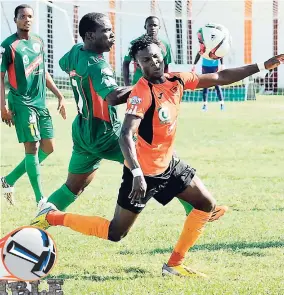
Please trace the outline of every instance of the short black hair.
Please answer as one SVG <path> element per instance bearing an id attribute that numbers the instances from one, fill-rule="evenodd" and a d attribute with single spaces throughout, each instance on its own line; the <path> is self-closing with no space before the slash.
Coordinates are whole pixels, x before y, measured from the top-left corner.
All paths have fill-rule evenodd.
<path id="1" fill-rule="evenodd" d="M 20 9 L 30 8 L 31 9 L 34 11 L 32 7 L 30 5 L 26 4 L 22 4 L 18 6 L 15 8 L 14 15 L 14 17 L 17 18 L 18 13 Z"/>
<path id="2" fill-rule="evenodd" d="M 129 52 L 130 58 L 131 56 L 134 60 L 135 58 L 135 57 L 138 52 L 138 51 L 142 50 L 146 48 L 150 45 L 153 44 L 160 45 L 160 42 L 156 39 L 151 36 L 145 34 L 136 40 L 135 40 L 130 49 Z"/>
<path id="3" fill-rule="evenodd" d="M 89 13 L 83 16 L 79 24 L 79 33 L 83 40 L 85 39 L 85 36 L 87 32 L 95 32 L 100 25 L 100 24 L 99 20 L 105 17 L 107 17 L 108 16 L 102 13 L 98 13 L 92 12 L 94 13 Z"/>
<path id="4" fill-rule="evenodd" d="M 146 28 L 147 22 L 151 19 L 157 19 L 159 22 L 160 24 L 160 19 L 156 16 L 148 16 L 145 21 L 144 27 Z"/>

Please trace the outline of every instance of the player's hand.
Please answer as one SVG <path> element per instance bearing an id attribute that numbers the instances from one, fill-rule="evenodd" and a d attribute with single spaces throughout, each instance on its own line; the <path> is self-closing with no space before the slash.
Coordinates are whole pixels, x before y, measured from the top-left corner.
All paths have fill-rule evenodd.
<path id="1" fill-rule="evenodd" d="M 65 106 L 66 104 L 65 99 L 62 95 L 62 97 L 58 98 L 58 105 L 57 109 L 64 120 L 66 119 L 66 110 Z"/>
<path id="2" fill-rule="evenodd" d="M 284 64 L 284 54 L 280 54 L 280 55 L 275 56 L 271 58 L 264 63 L 266 70 L 271 70 L 277 67 L 281 64 Z"/>
<path id="3" fill-rule="evenodd" d="M 1 109 L 1 116 L 2 122 L 3 122 L 9 126 L 10 128 L 13 124 L 14 126 L 13 116 L 11 111 L 6 108 L 8 107 L 4 106 Z"/>
<path id="4" fill-rule="evenodd" d="M 132 189 L 131 193 L 129 195 L 129 199 L 131 199 L 131 204 L 135 204 L 136 203 L 141 204 L 141 201 L 145 196 L 147 188 L 147 185 L 144 176 L 137 176 L 133 178 L 133 182 Z"/>

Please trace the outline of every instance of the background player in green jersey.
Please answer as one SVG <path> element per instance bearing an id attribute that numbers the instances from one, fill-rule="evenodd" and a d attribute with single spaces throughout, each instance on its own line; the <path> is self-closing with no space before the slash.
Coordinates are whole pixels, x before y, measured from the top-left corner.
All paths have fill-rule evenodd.
<path id="1" fill-rule="evenodd" d="M 55 205 L 57 209 L 64 210 L 69 206 L 92 180 L 94 177 L 102 159 L 106 159 L 118 162 L 123 164 L 124 159 L 118 141 L 120 135 L 121 123 L 118 119 L 116 109 L 114 105 L 125 103 L 133 87 L 118 87 L 113 76 L 113 72 L 110 66 L 104 58 L 103 53 L 109 51 L 114 43 L 115 39 L 111 23 L 106 15 L 99 13 L 89 13 L 80 20 L 79 27 L 79 33 L 85 43 L 74 45 L 71 50 L 64 55 L 59 62 L 62 70 L 68 73 L 73 90 L 78 109 L 78 113 L 73 123 L 72 128 L 73 150 L 69 165 L 69 171 L 67 180 L 64 185 L 53 193 L 48 199 L 48 206 L 51 204 Z M 225 213 L 223 207 L 218 207 L 216 212 L 212 221 L 217 219 Z M 193 207 L 189 204 L 184 202 L 186 213 L 190 212 Z M 37 219 L 33 220 L 36 224 Z"/>
<path id="2" fill-rule="evenodd" d="M 160 47 L 164 58 L 165 68 L 164 70 L 166 74 L 168 71 L 168 66 L 171 62 L 171 52 L 169 44 L 165 41 L 159 38 L 158 35 L 160 28 L 160 21 L 158 17 L 154 16 L 150 16 L 146 18 L 144 28 L 146 31 L 146 35 L 148 35 L 158 40 L 159 40 Z M 132 57 L 128 54 L 124 56 L 123 67 L 123 76 L 125 85 L 128 86 L 130 85 L 129 72 L 129 67 L 132 60 Z M 135 85 L 140 78 L 142 77 L 142 73 L 141 69 L 138 64 L 134 61 L 134 74 L 132 82 L 132 85 Z M 135 39 L 130 42 L 130 46 L 132 46 L 139 37 Z"/>
<path id="3" fill-rule="evenodd" d="M 25 150 L 25 158 L 11 173 L 1 178 L 2 188 L 6 199 L 13 205 L 13 187 L 16 182 L 26 171 L 34 191 L 37 204 L 43 197 L 43 193 L 41 188 L 39 163 L 43 161 L 54 150 L 53 137 L 53 129 L 52 120 L 46 105 L 46 86 L 58 97 L 58 109 L 62 117 L 66 118 L 64 102 L 64 98 L 53 81 L 50 75 L 45 69 L 43 40 L 40 37 L 30 32 L 33 21 L 34 10 L 28 5 L 23 4 L 17 7 L 14 12 L 15 16 L 14 20 L 17 27 L 17 32 L 3 41 L 1 45 L 2 58 L 1 69 L 1 119 L 9 126 L 15 125 L 16 130 L 19 142 L 24 144 Z M 8 72 L 9 92 L 8 97 L 8 106 L 6 106 L 4 80 L 6 72 Z"/>

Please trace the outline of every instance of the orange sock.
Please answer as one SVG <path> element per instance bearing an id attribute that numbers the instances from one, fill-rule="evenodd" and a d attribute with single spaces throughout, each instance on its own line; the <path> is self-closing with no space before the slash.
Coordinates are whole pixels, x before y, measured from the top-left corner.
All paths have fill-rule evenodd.
<path id="1" fill-rule="evenodd" d="M 79 232 L 86 235 L 96 236 L 103 239 L 108 239 L 108 236 L 110 221 L 106 219 L 101 217 L 91 216 L 84 216 L 76 214 L 66 213 L 64 218 L 63 225 L 70 228 L 75 231 Z"/>
<path id="2" fill-rule="evenodd" d="M 64 219 L 66 213 L 59 211 L 51 211 L 47 214 L 46 219 L 50 225 L 55 226 L 59 225 L 63 225 Z"/>
<path id="3" fill-rule="evenodd" d="M 196 242 L 203 230 L 205 225 L 213 212 L 209 212 L 209 213 L 195 209 L 193 209 L 187 217 L 184 226 L 183 230 L 176 245 L 172 254 L 168 262 L 168 266 L 176 266 L 182 264 L 186 253 Z"/>

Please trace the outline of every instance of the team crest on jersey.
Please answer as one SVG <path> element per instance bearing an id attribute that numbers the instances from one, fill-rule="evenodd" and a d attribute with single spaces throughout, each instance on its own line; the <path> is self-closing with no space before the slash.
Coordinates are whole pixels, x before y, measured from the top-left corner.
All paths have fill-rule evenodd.
<path id="1" fill-rule="evenodd" d="M 130 98 L 130 104 L 133 105 L 137 105 L 141 103 L 142 99 L 137 96 L 134 96 Z"/>
<path id="2" fill-rule="evenodd" d="M 158 109 L 158 113 L 159 119 L 162 124 L 165 124 L 170 122 L 170 112 L 168 108 L 163 106 Z"/>
<path id="3" fill-rule="evenodd" d="M 33 49 L 35 53 L 39 53 L 41 49 L 41 47 L 39 43 L 34 43 L 33 45 Z"/>
<path id="4" fill-rule="evenodd" d="M 27 55 L 24 55 L 23 58 L 23 62 L 25 65 L 29 64 L 29 59 Z"/>

